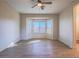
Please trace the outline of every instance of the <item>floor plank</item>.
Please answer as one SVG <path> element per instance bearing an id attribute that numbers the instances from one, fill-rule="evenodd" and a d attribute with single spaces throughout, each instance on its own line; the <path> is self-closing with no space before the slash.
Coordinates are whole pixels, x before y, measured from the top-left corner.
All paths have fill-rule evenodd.
<path id="1" fill-rule="evenodd" d="M 70 57 L 68 58 L 73 57 L 79 57 L 79 50 L 73 49 L 68 48 L 67 46 L 63 44 L 58 41 L 49 40 L 45 39 L 34 39 L 26 41 L 21 41 L 17 43 L 14 47 L 11 47 L 7 49 L 0 53 L 0 58 L 61 58 L 59 57 L 63 58 L 63 57 L 67 58 Z"/>

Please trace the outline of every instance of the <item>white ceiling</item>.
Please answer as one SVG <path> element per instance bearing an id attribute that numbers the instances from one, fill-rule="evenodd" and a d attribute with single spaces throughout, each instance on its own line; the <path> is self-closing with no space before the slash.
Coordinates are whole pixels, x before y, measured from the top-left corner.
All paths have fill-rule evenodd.
<path id="1" fill-rule="evenodd" d="M 70 4 L 71 4 L 73 0 L 42 0 L 45 1 L 52 1 L 54 3 L 51 5 L 46 5 L 45 9 L 43 10 L 42 11 L 39 7 L 31 8 L 34 4 L 32 1 L 33 0 L 7 0 L 10 5 L 15 8 L 16 8 L 17 11 L 21 13 L 34 14 L 55 14 L 60 12 Z"/>

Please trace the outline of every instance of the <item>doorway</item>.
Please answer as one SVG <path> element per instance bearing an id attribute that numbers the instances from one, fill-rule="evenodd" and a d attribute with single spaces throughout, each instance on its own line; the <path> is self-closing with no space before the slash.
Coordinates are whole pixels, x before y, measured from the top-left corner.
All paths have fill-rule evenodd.
<path id="1" fill-rule="evenodd" d="M 74 7 L 74 38 L 75 48 L 79 49 L 79 3 L 77 3 Z"/>

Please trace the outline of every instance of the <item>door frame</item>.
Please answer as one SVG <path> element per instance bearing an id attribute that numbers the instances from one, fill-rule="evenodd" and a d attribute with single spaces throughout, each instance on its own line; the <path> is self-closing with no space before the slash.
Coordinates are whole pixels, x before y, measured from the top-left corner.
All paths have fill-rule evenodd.
<path id="1" fill-rule="evenodd" d="M 79 3 L 78 1 L 74 6 L 73 4 L 73 48 L 77 49 L 76 48 L 76 42 L 77 38 L 76 27 L 76 7 Z"/>

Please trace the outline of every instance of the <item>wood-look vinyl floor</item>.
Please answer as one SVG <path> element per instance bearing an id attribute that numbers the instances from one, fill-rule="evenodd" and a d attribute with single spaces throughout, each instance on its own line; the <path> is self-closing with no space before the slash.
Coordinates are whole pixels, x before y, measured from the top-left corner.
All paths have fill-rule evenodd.
<path id="1" fill-rule="evenodd" d="M 15 46 L 9 48 L 1 52 L 0 53 L 0 58 L 66 58 L 79 57 L 79 50 L 73 49 L 68 48 L 67 46 L 62 43 L 61 43 L 58 41 L 49 40 L 45 39 L 34 39 L 36 40 L 22 41 L 18 42 Z"/>

